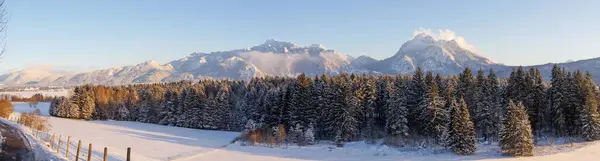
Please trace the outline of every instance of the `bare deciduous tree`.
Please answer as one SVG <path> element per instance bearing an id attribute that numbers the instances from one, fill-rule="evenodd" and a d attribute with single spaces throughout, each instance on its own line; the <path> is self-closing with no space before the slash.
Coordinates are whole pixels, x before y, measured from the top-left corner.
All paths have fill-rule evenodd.
<path id="1" fill-rule="evenodd" d="M 0 0 L 0 60 L 1 60 L 3 55 L 4 55 L 6 47 L 7 23 L 9 18 L 7 14 L 6 7 L 6 0 Z"/>

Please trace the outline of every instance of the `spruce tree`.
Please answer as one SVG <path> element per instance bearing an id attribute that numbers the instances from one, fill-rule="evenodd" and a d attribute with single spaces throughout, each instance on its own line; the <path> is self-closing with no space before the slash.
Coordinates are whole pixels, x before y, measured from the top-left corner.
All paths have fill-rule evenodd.
<path id="1" fill-rule="evenodd" d="M 370 143 L 374 143 L 378 136 L 377 126 L 376 121 L 376 104 L 375 77 L 363 75 L 361 88 L 362 94 L 362 98 L 361 103 L 363 111 L 363 134 L 366 140 Z"/>
<path id="2" fill-rule="evenodd" d="M 534 142 L 533 141 L 533 135 L 531 130 L 531 126 L 524 106 L 520 103 L 516 106 L 513 101 L 509 99 L 509 104 L 505 119 L 503 121 L 503 127 L 500 133 L 500 144 L 503 154 L 507 155 L 516 156 L 529 156 L 533 155 Z"/>
<path id="3" fill-rule="evenodd" d="M 566 97 L 564 88 L 565 80 L 566 75 L 564 74 L 562 69 L 558 65 L 554 65 L 552 72 L 551 86 L 549 90 L 550 104 L 549 102 L 550 109 L 547 115 L 550 123 L 555 135 L 560 137 L 566 135 L 566 121 L 564 109 Z"/>
<path id="4" fill-rule="evenodd" d="M 462 97 L 459 104 L 454 99 L 450 106 L 452 110 L 451 114 L 450 135 L 449 142 L 448 144 L 453 152 L 459 155 L 470 155 L 476 152 L 476 137 L 474 125 L 471 121 L 468 110 L 467 105 Z"/>
<path id="5" fill-rule="evenodd" d="M 489 103 L 488 112 L 490 115 L 486 116 L 489 124 L 485 125 L 486 128 L 483 131 L 485 136 L 489 137 L 487 140 L 497 141 L 498 137 L 498 133 L 499 133 L 502 122 L 501 121 L 503 109 L 503 101 L 502 88 L 500 87 L 500 83 L 493 69 L 490 69 L 486 80 L 487 80 L 486 86 L 487 90 L 484 100 Z"/>
<path id="6" fill-rule="evenodd" d="M 409 132 L 408 121 L 407 119 L 408 115 L 407 105 L 408 101 L 407 90 L 407 83 L 405 79 L 400 75 L 398 75 L 395 80 L 395 82 L 391 91 L 390 99 L 388 105 L 386 109 L 386 116 L 388 116 L 386 120 L 386 129 L 388 134 L 395 139 L 401 140 L 409 135 L 408 132 Z"/>
<path id="7" fill-rule="evenodd" d="M 376 82 L 377 87 L 376 90 L 376 115 L 377 113 L 376 120 L 377 124 L 381 126 L 385 126 L 387 118 L 387 114 L 385 111 L 387 110 L 392 90 L 393 82 L 392 78 L 388 75 L 384 75 L 384 76 L 377 77 Z"/>
<path id="8" fill-rule="evenodd" d="M 476 102 L 475 113 L 475 120 L 476 132 L 478 137 L 483 137 L 486 142 L 490 138 L 489 131 L 490 129 L 488 128 L 491 123 L 489 116 L 491 115 L 491 103 L 489 99 L 487 99 L 488 89 L 487 83 L 488 83 L 487 79 L 482 68 L 478 72 L 476 81 L 475 85 L 477 90 L 474 95 Z"/>
<path id="9" fill-rule="evenodd" d="M 595 85 L 591 79 L 591 75 L 588 73 L 586 77 L 584 78 L 581 72 L 578 71 L 576 74 L 577 85 L 579 96 L 582 100 L 580 105 L 576 107 L 575 125 L 575 130 L 580 138 L 590 141 L 600 139 L 600 120 L 597 109 L 598 104 L 597 104 L 594 91 Z"/>
<path id="10" fill-rule="evenodd" d="M 338 146 L 343 146 L 345 142 L 352 141 L 356 139 L 359 132 L 359 124 L 356 113 L 358 105 L 357 99 L 355 97 L 353 93 L 351 84 L 349 82 L 350 80 L 345 72 L 341 76 L 335 79 L 335 88 L 338 88 L 333 93 L 334 99 L 328 111 L 329 113 L 327 118 L 325 121 L 327 125 L 327 129 L 332 135 L 334 140 Z"/>
<path id="11" fill-rule="evenodd" d="M 456 90 L 457 98 L 464 98 L 465 101 L 468 107 L 469 113 L 471 117 L 471 120 L 476 121 L 475 117 L 476 106 L 475 94 L 477 90 L 476 87 L 476 83 L 474 79 L 473 74 L 470 68 L 465 68 L 465 69 L 459 76 L 459 78 Z"/>
<path id="12" fill-rule="evenodd" d="M 290 110 L 292 113 L 290 123 L 292 126 L 297 125 L 302 125 L 302 127 L 308 127 L 308 125 L 315 122 L 317 117 L 315 111 L 314 106 L 310 104 L 311 100 L 311 93 L 310 89 L 311 83 L 310 79 L 303 74 L 300 74 L 297 78 L 294 84 L 294 87 L 290 103 Z"/>
<path id="13" fill-rule="evenodd" d="M 445 104 L 443 98 L 439 94 L 438 86 L 432 73 L 428 72 L 425 79 L 426 85 L 426 91 L 424 95 L 425 106 L 422 111 L 421 116 L 425 118 L 426 122 L 423 122 L 424 126 L 424 130 L 425 134 L 429 136 L 435 140 L 438 145 L 444 145 L 447 137 L 447 125 L 449 122 L 448 113 L 444 109 Z"/>
<path id="14" fill-rule="evenodd" d="M 421 135 L 426 135 L 424 122 L 426 122 L 426 118 L 421 116 L 426 109 L 427 103 L 425 99 L 425 91 L 427 87 L 425 81 L 423 71 L 418 67 L 412 78 L 408 84 L 408 90 L 407 88 L 408 96 L 408 102 L 407 106 L 409 111 L 409 126 L 412 132 Z"/>

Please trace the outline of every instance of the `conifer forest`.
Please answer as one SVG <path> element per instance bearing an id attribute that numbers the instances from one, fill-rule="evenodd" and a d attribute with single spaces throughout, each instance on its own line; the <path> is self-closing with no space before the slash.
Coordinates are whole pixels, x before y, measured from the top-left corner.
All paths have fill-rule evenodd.
<path id="1" fill-rule="evenodd" d="M 328 141 L 342 147 L 346 142 L 361 141 L 404 147 L 441 147 L 462 155 L 474 154 L 477 143 L 498 143 L 505 154 L 519 156 L 531 156 L 536 141 L 551 138 L 570 138 L 588 141 L 600 139 L 600 117 L 598 112 L 600 93 L 590 74 L 579 71 L 569 71 L 558 66 L 554 66 L 550 80 L 545 80 L 538 69 L 515 68 L 508 78 L 498 78 L 493 70 L 472 71 L 468 67 L 459 75 L 445 76 L 419 70 L 411 74 L 384 75 L 349 74 L 310 76 L 302 74 L 294 78 L 286 77 L 273 77 L 255 78 L 249 81 L 207 79 L 196 82 L 180 82 L 113 86 L 87 85 L 75 87 L 72 96 L 54 98 L 50 107 L 50 114 L 58 117 L 89 120 L 110 120 L 131 121 L 199 129 L 234 131 L 242 132 L 242 138 L 254 144 L 284 144 L 310 145 L 322 141 Z"/>

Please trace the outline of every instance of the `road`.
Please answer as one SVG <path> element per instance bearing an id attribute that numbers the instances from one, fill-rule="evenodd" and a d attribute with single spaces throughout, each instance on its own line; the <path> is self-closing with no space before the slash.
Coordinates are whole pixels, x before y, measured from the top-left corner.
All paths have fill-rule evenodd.
<path id="1" fill-rule="evenodd" d="M 35 160 L 33 151 L 29 143 L 26 139 L 22 132 L 14 127 L 7 124 L 1 121 L 0 122 L 0 130 L 2 137 L 6 140 L 1 144 L 0 161 L 33 161 Z"/>

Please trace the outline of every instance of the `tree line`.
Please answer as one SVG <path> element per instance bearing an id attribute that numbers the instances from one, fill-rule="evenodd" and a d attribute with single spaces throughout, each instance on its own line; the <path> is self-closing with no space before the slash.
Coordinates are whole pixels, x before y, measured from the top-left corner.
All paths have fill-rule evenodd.
<path id="1" fill-rule="evenodd" d="M 49 102 L 53 100 L 55 98 L 51 96 L 44 96 L 44 95 L 40 93 L 37 93 L 29 97 L 24 97 L 16 95 L 6 94 L 0 94 L 0 100 L 8 100 L 14 102 Z"/>
<path id="2" fill-rule="evenodd" d="M 76 87 L 71 98 L 54 98 L 50 108 L 50 115 L 61 117 L 91 120 L 106 119 L 132 121 L 191 128 L 216 130 L 243 131 L 244 137 L 254 143 L 294 143 L 300 145 L 309 145 L 318 140 L 331 140 L 341 147 L 346 142 L 362 140 L 372 143 L 383 139 L 385 144 L 397 146 L 436 147 L 448 148 L 458 154 L 467 155 L 475 152 L 477 142 L 500 142 L 503 152 L 512 155 L 531 155 L 535 140 L 553 137 L 565 137 L 592 140 L 600 139 L 600 119 L 598 113 L 599 90 L 589 73 L 571 72 L 556 65 L 552 72 L 552 81 L 544 82 L 540 71 L 536 69 L 514 68 L 509 78 L 497 78 L 493 70 L 472 72 L 468 67 L 460 75 L 444 76 L 417 69 L 415 73 L 408 75 L 360 75 L 343 73 L 336 76 L 323 75 L 311 77 L 301 74 L 295 78 L 281 77 L 255 78 L 249 81 L 223 80 L 202 80 L 198 82 L 181 82 L 118 86 L 100 86 L 88 85 Z"/>

